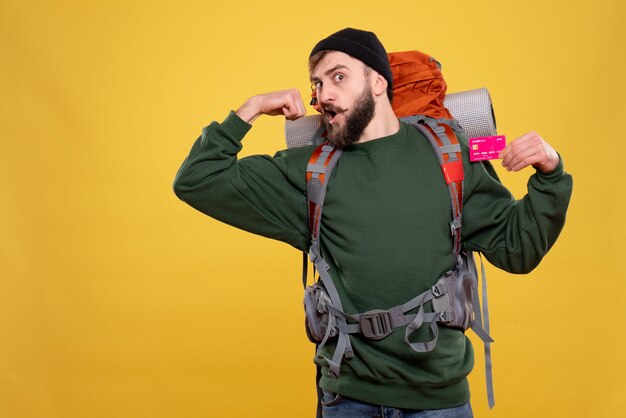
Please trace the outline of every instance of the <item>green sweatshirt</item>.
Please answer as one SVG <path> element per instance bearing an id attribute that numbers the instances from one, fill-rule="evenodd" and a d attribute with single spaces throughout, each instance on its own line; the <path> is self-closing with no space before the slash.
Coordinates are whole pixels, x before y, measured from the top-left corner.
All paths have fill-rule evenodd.
<path id="1" fill-rule="evenodd" d="M 321 229 L 322 256 L 330 265 L 330 273 L 339 293 L 346 313 L 353 314 L 375 309 L 386 309 L 402 304 L 430 288 L 442 274 L 452 268 L 451 201 L 436 155 L 428 141 L 412 127 L 402 124 L 397 134 L 349 147 L 344 151 L 328 183 Z M 310 146 L 278 152 L 274 157 L 259 155 L 238 159 L 241 143 L 250 127 L 232 111 L 223 123 L 206 127 L 177 174 L 174 187 L 178 197 L 203 213 L 236 227 L 284 242 L 306 252 L 310 244 L 307 209 L 305 171 L 314 147 Z M 326 363 L 317 359 L 324 371 L 320 386 L 327 390 L 370 403 L 409 409 L 436 409 L 456 406 L 469 401 L 468 375 L 473 367 L 473 352 L 470 342 L 461 331 L 441 326 L 436 349 L 427 353 L 416 353 L 404 341 L 404 327 L 399 327 L 385 339 L 375 342 L 355 333 L 351 337 L 355 357 L 342 361 L 340 378 L 328 377 Z M 469 162 L 467 142 L 463 141 L 465 184 L 462 236 L 465 249 L 481 252 L 495 266 L 514 273 L 527 273 L 536 266 L 554 243 L 562 229 L 572 188 L 572 177 L 564 172 L 562 163 L 551 173 L 535 173 L 528 181 L 528 194 L 518 202 L 500 182 L 489 164 Z M 327 343 L 323 355 L 331 358 L 335 344 Z M 420 341 L 429 339 L 426 333 Z"/>

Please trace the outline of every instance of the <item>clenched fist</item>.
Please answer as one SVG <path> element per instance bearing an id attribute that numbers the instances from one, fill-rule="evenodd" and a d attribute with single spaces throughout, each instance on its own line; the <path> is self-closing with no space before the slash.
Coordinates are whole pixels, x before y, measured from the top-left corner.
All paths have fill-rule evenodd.
<path id="1" fill-rule="evenodd" d="M 239 117 L 248 123 L 252 123 L 258 117 L 263 114 L 272 116 L 283 115 L 290 120 L 298 119 L 306 114 L 305 107 L 299 91 L 296 89 L 288 89 L 264 94 L 256 95 L 247 100 L 236 112 Z"/>

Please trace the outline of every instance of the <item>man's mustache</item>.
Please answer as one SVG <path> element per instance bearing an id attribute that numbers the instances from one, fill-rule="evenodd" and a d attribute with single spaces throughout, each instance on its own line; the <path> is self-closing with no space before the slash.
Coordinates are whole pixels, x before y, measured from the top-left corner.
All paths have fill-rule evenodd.
<path id="1" fill-rule="evenodd" d="M 330 105 L 325 105 L 321 107 L 323 112 L 326 113 L 332 113 L 336 114 L 341 113 L 346 111 L 348 109 L 343 109 L 339 107 L 332 105 L 328 104 Z"/>

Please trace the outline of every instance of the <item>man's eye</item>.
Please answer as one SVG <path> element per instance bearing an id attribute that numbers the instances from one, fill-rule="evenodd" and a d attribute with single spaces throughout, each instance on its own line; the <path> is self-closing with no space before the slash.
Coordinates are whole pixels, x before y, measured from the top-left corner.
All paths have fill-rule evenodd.
<path id="1" fill-rule="evenodd" d="M 314 90 L 318 90 L 322 88 L 323 83 L 321 81 L 318 81 L 311 83 L 311 89 Z"/>
<path id="2" fill-rule="evenodd" d="M 342 74 L 336 74 L 334 77 L 335 81 L 341 81 L 344 77 L 344 75 Z"/>

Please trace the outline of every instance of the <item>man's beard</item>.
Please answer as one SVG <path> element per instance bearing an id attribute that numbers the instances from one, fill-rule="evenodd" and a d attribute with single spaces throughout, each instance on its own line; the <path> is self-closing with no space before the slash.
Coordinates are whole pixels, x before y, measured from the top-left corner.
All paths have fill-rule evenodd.
<path id="1" fill-rule="evenodd" d="M 343 128 L 335 124 L 330 124 L 326 117 L 323 118 L 328 134 L 328 139 L 331 145 L 339 149 L 344 149 L 353 143 L 357 142 L 366 128 L 374 117 L 375 109 L 375 104 L 372 92 L 369 84 L 355 101 L 352 111 L 346 116 Z M 328 112 L 341 113 L 346 111 L 332 105 L 324 106 L 324 113 Z"/>

